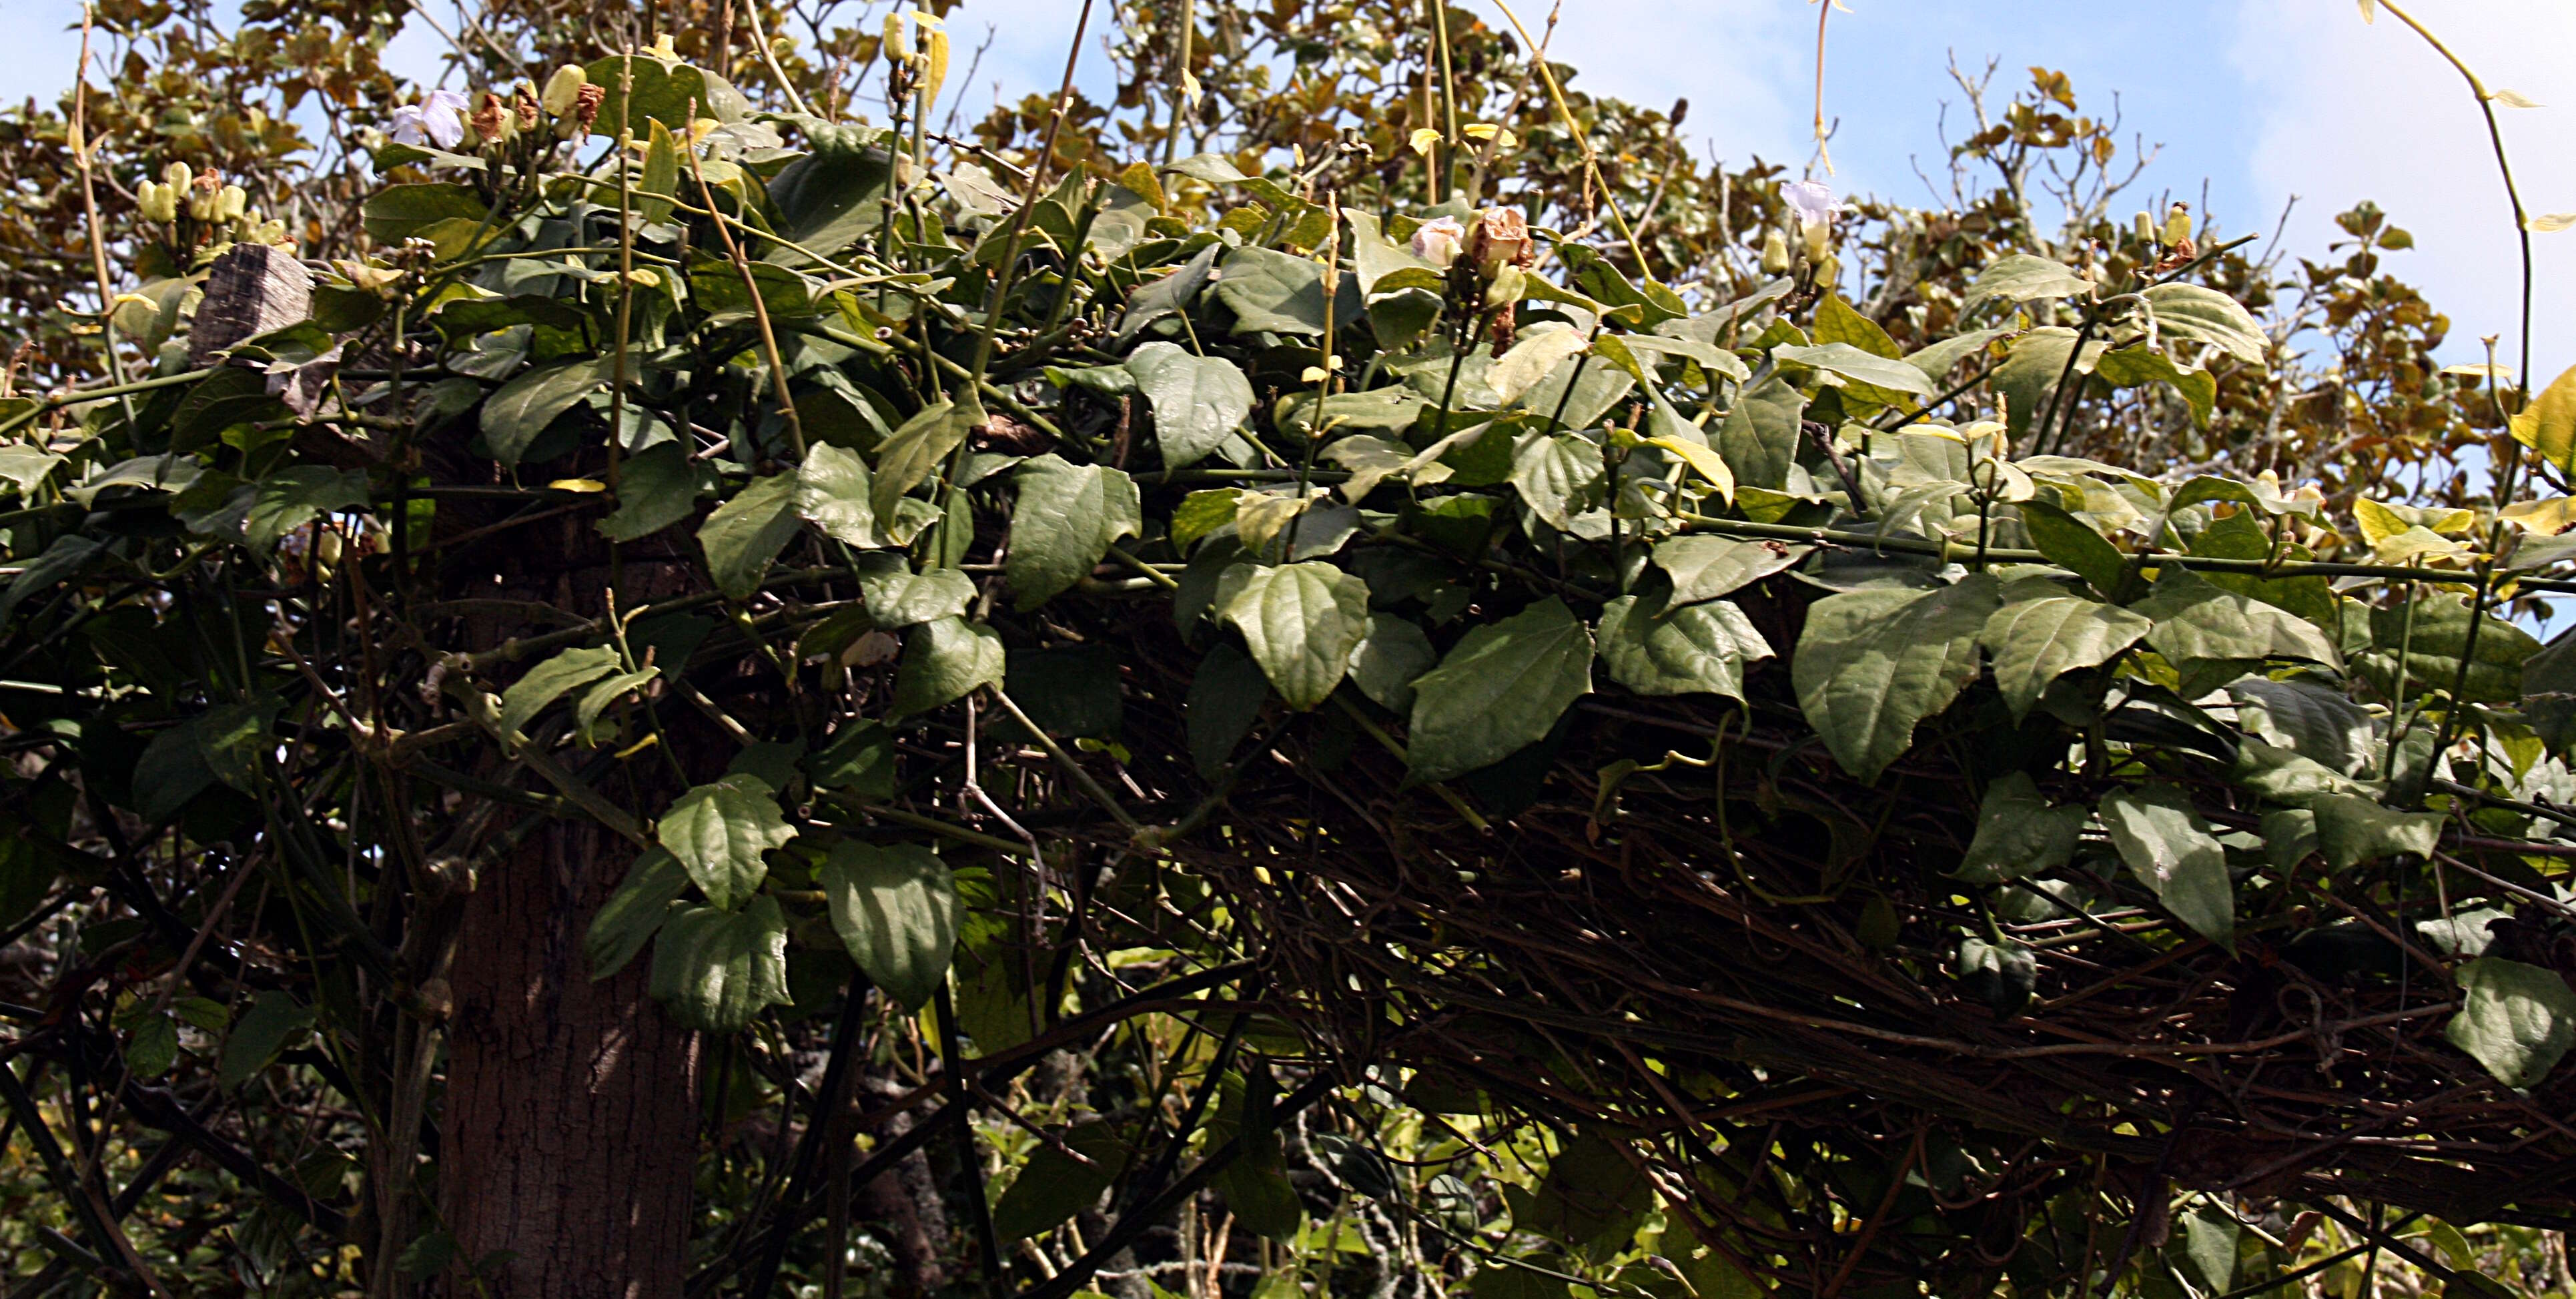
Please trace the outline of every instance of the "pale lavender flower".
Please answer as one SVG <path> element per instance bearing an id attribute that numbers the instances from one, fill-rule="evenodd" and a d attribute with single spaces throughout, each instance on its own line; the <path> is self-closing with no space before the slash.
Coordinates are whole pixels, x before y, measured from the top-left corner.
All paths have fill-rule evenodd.
<path id="1" fill-rule="evenodd" d="M 1783 184 L 1781 194 L 1796 218 L 1803 241 L 1811 258 L 1822 259 L 1835 218 L 1849 209 L 1836 202 L 1834 192 L 1830 186 L 1818 181 L 1804 180 Z"/>
<path id="2" fill-rule="evenodd" d="M 397 108 L 392 115 L 391 138 L 399 142 L 416 145 L 431 143 L 442 149 L 454 149 L 462 139 L 465 129 L 463 114 L 469 105 L 465 96 L 457 92 L 442 89 L 430 91 L 420 103 Z"/>
<path id="3" fill-rule="evenodd" d="M 1444 216 L 1424 223 L 1416 229 L 1411 246 L 1415 255 L 1444 270 L 1454 262 L 1460 251 L 1465 233 L 1464 227 L 1457 217 Z"/>

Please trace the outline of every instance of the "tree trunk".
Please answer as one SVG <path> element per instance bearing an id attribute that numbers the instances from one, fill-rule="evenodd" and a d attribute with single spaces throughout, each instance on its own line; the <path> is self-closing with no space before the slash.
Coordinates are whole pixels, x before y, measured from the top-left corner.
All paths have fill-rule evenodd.
<path id="1" fill-rule="evenodd" d="M 609 980 L 592 983 L 580 940 L 586 924 L 623 875 L 634 850 L 598 827 L 559 822 L 536 833 L 483 880 L 468 904 L 453 981 L 458 1011 L 451 1031 L 441 1173 L 446 1224 L 457 1244 L 456 1265 L 467 1269 L 503 1250 L 515 1255 L 486 1269 L 484 1293 L 516 1299 L 680 1299 L 690 1230 L 690 1198 L 696 1154 L 697 1042 L 649 1000 L 649 952 Z"/>
<path id="2" fill-rule="evenodd" d="M 590 821 L 549 821 L 484 872 L 462 918 L 451 980 L 457 1009 L 450 1031 L 440 1173 L 445 1224 L 456 1242 L 451 1293 L 523 1299 L 682 1299 L 698 1135 L 698 1035 L 675 1024 L 649 996 L 649 949 L 608 981 L 592 981 L 582 938 L 593 916 L 623 879 L 637 852 L 624 839 Z M 592 518 L 578 514 L 496 534 L 457 570 L 498 575 L 497 594 L 595 618 L 607 612 L 611 572 Z M 686 564 L 649 542 L 628 557 L 621 610 L 686 586 Z M 669 793 L 656 766 L 602 789 L 646 818 Z M 475 630 L 473 644 L 488 646 L 545 629 L 493 619 Z M 485 1288 L 463 1286 L 462 1271 L 480 1268 Z M 681 740 L 683 763 L 702 746 Z"/>

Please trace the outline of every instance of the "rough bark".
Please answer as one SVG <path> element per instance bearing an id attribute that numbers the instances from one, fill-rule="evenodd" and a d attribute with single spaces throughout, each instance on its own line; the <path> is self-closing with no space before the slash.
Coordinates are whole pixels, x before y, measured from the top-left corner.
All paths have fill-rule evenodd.
<path id="1" fill-rule="evenodd" d="M 457 965 L 444 1134 L 444 1214 L 462 1265 L 511 1251 L 486 1279 L 491 1293 L 519 1299 L 680 1299 L 690 1227 L 690 1193 L 696 1152 L 696 1040 L 652 1004 L 646 989 L 649 956 L 604 982 L 591 982 L 581 947 L 582 929 L 621 876 L 633 852 L 603 830 L 563 823 L 540 831 L 484 879 L 468 906 Z"/>
<path id="2" fill-rule="evenodd" d="M 443 1121 L 441 1199 L 459 1270 L 505 1252 L 476 1292 L 452 1274 L 450 1292 L 524 1299 L 680 1299 L 683 1293 L 698 1126 L 698 1041 L 649 998 L 649 951 L 611 979 L 593 983 L 581 939 L 592 917 L 621 881 L 636 853 L 629 843 L 594 823 L 551 821 L 483 871 L 463 917 L 451 982 L 455 998 Z M 591 519 L 576 515 L 494 535 L 460 571 L 495 573 L 501 594 L 593 617 L 606 612 L 609 571 Z M 624 574 L 629 601 L 661 598 L 686 583 L 685 569 L 649 552 L 631 557 Z M 648 774 L 640 783 L 612 782 L 610 796 L 646 809 L 671 792 Z M 489 646 L 538 627 L 476 627 L 473 643 Z M 689 761 L 699 746 L 683 740 L 681 761 Z"/>
<path id="3" fill-rule="evenodd" d="M 934 1293 L 947 1283 L 946 1266 L 950 1233 L 940 1189 L 925 1152 L 915 1151 L 861 1189 L 856 1206 L 859 1218 L 881 1224 L 880 1238 L 894 1259 L 894 1274 L 886 1284 L 887 1293 L 907 1299 Z M 897 1113 L 883 1120 L 874 1134 L 880 1142 L 901 1138 L 911 1130 L 916 1120 L 911 1113 Z M 868 1078 L 864 1085 L 872 1101 L 887 1101 L 905 1090 L 888 1078 Z"/>

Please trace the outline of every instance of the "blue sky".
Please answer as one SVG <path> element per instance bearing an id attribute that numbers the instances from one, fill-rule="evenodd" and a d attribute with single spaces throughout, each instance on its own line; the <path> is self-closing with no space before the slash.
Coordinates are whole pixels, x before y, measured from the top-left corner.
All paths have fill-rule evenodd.
<path id="1" fill-rule="evenodd" d="M 2419 240 L 2390 263 L 2454 316 L 2454 359 L 2476 359 L 2479 334 L 2501 333 L 2507 358 L 2517 349 L 2514 235 L 2474 105 L 2456 74 L 2389 16 L 2365 26 L 2353 0 L 1844 0 L 1828 26 L 1826 114 L 1840 122 L 1833 149 L 1838 187 L 1927 203 L 1915 166 L 1941 176 L 1935 112 L 1945 100 L 1962 121 L 1949 58 L 1973 69 L 1998 61 L 1997 89 L 2008 94 L 2034 63 L 2068 72 L 2089 112 L 2109 111 L 2115 92 L 2129 133 L 2163 146 L 2142 187 L 2197 200 L 2205 181 L 2213 214 L 2231 231 L 2270 230 L 2295 194 L 2288 246 L 2321 255 L 2335 212 L 2373 197 Z M 1555 49 L 1593 89 L 1660 105 L 1687 94 L 1691 128 L 1725 158 L 1808 159 L 1817 9 L 1806 0 L 1567 0 Z M 2546 107 L 2506 111 L 2506 130 L 2526 199 L 2538 212 L 2576 212 L 2576 4 L 2565 0 L 2415 0 L 2415 9 L 2495 86 L 2512 87 Z M 1000 81 L 1016 91 L 1053 83 L 1077 7 L 1069 0 L 966 0 L 950 21 L 962 47 L 994 38 L 977 84 L 957 87 L 973 112 Z M 0 44 L 0 96 L 52 95 L 64 82 L 76 51 L 76 0 L 0 0 L 12 40 Z M 2540 254 L 2534 361 L 2542 383 L 2576 360 L 2576 231 L 2534 238 Z M 423 30 L 398 42 L 397 66 L 430 67 L 441 46 Z M 1096 32 L 1085 53 L 1087 84 L 1103 83 L 1107 64 Z M 1511 0 L 1532 24 L 1544 19 L 1544 0 Z M 1492 0 L 1451 0 L 1498 19 Z"/>

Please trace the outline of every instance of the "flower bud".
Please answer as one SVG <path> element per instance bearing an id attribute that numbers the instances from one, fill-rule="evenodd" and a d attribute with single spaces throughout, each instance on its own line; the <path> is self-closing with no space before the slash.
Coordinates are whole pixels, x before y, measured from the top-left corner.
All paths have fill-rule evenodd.
<path id="1" fill-rule="evenodd" d="M 187 212 L 190 218 L 199 222 L 210 223 L 218 218 L 221 199 L 219 187 L 192 185 L 187 195 Z"/>
<path id="2" fill-rule="evenodd" d="M 480 93 L 477 105 L 469 120 L 478 138 L 487 145 L 498 145 L 509 139 L 514 132 L 515 116 L 496 92 L 486 90 Z"/>
<path id="3" fill-rule="evenodd" d="M 240 219 L 247 209 L 247 198 L 245 190 L 241 186 L 228 184 L 219 190 L 215 220 L 231 221 Z"/>
<path id="4" fill-rule="evenodd" d="M 1765 274 L 1776 276 L 1788 274 L 1792 267 L 1792 257 L 1784 234 L 1775 227 L 1766 233 L 1761 253 L 1760 266 Z"/>
<path id="5" fill-rule="evenodd" d="M 1535 242 L 1528 230 L 1526 220 L 1516 208 L 1493 208 L 1482 213 L 1468 239 L 1465 250 L 1485 276 L 1494 278 L 1505 266 L 1528 267 L 1536 262 Z"/>
<path id="6" fill-rule="evenodd" d="M 2157 241 L 2158 231 L 2151 215 L 2142 209 L 2133 217 L 2133 235 L 2140 243 L 2152 243 Z"/>
<path id="7" fill-rule="evenodd" d="M 909 36 L 906 22 L 900 14 L 889 12 L 884 19 L 882 49 L 890 62 L 905 63 L 912 61 L 915 55 Z"/>
<path id="8" fill-rule="evenodd" d="M 679 60 L 672 35 L 666 32 L 657 36 L 654 44 L 647 53 L 657 60 L 666 64 L 676 64 Z"/>
<path id="9" fill-rule="evenodd" d="M 2178 245 L 2189 241 L 2192 227 L 2188 205 L 2177 202 L 2172 205 L 2165 220 L 2163 231 L 2163 242 L 2169 245 Z"/>
<path id="10" fill-rule="evenodd" d="M 572 111 L 577 99 L 587 83 L 586 73 L 580 66 L 564 65 L 555 71 L 546 84 L 541 97 L 542 107 L 549 115 L 560 118 Z"/>
<path id="11" fill-rule="evenodd" d="M 189 186 L 194 179 L 194 173 L 185 163 L 173 161 L 166 166 L 163 173 L 165 186 L 175 192 Z"/>
<path id="12" fill-rule="evenodd" d="M 145 180 L 138 187 L 137 205 L 139 214 L 145 222 L 164 225 L 174 220 L 177 214 L 177 190 L 171 186 Z"/>
<path id="13" fill-rule="evenodd" d="M 1414 254 L 1439 269 L 1446 270 L 1455 260 L 1460 250 L 1464 232 L 1462 225 L 1456 217 L 1443 216 L 1424 223 L 1416 229 L 1411 245 Z"/>
<path id="14" fill-rule="evenodd" d="M 1498 269 L 1485 295 L 1485 305 L 1490 309 L 1519 301 L 1526 289 L 1527 275 L 1519 266 L 1507 263 Z"/>

